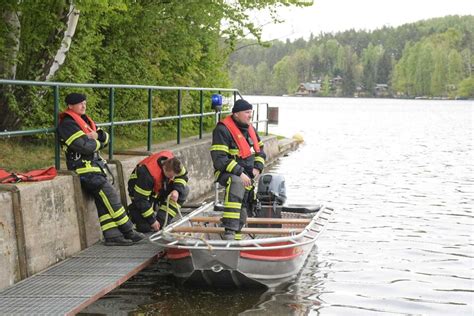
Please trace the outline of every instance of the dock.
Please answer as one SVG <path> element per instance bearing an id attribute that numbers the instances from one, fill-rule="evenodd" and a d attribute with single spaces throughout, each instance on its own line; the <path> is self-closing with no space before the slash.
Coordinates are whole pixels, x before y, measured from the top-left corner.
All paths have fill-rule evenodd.
<path id="1" fill-rule="evenodd" d="M 132 246 L 105 246 L 100 242 L 53 266 L 33 276 L 27 278 L 5 289 L 0 292 L 0 315 L 74 315 L 106 294 L 116 288 L 159 258 L 162 248 L 146 239 Z"/>

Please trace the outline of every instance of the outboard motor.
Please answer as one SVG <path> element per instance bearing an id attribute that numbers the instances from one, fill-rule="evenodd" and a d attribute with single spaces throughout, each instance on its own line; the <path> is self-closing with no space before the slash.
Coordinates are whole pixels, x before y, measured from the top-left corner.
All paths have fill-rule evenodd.
<path id="1" fill-rule="evenodd" d="M 260 175 L 258 184 L 257 197 L 260 202 L 265 205 L 272 205 L 275 203 L 278 205 L 283 205 L 286 200 L 286 193 L 285 180 L 283 176 L 278 174 L 269 173 Z"/>
<path id="2" fill-rule="evenodd" d="M 257 200 L 256 217 L 267 218 L 281 218 L 282 205 L 286 202 L 286 193 L 285 180 L 282 175 L 270 173 L 260 175 L 257 192 Z M 262 227 L 272 227 L 276 228 L 281 227 L 281 224 L 264 224 L 255 226 Z"/>

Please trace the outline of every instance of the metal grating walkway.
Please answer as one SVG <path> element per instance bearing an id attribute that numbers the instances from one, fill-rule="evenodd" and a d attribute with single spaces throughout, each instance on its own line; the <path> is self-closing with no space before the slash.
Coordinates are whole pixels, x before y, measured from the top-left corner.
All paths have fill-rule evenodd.
<path id="1" fill-rule="evenodd" d="M 108 247 L 98 243 L 40 273 L 19 282 L 0 292 L 0 315 L 74 315 L 101 297 L 120 285 L 154 261 L 161 250 L 159 246 L 146 240 L 132 246 L 122 247 Z"/>

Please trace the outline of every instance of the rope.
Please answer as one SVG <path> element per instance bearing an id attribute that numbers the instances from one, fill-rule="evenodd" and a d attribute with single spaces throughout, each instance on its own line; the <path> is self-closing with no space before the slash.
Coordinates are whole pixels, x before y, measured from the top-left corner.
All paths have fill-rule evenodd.
<path id="1" fill-rule="evenodd" d="M 169 204 L 169 198 L 170 200 L 169 194 L 166 200 L 166 212 L 165 221 L 163 225 L 163 229 L 162 227 L 163 230 L 167 225 L 168 218 L 169 214 L 168 212 Z"/>
<path id="2" fill-rule="evenodd" d="M 198 239 L 200 240 L 208 247 L 209 251 L 213 250 L 212 244 L 211 246 L 208 241 L 204 238 L 204 233 L 202 233 L 200 237 L 193 237 L 192 233 L 184 233 L 184 234 L 168 232 L 166 234 L 163 230 L 162 234 L 165 235 L 173 237 L 179 240 L 182 240 L 190 238 Z M 169 214 L 167 210 L 166 215 L 162 230 L 167 226 L 168 218 Z M 170 197 L 169 194 L 166 200 L 166 208 L 168 211 L 169 207 L 169 203 Z M 178 207 L 177 210 L 180 217 L 181 218 L 183 218 L 182 214 L 180 210 L 180 207 Z M 192 227 L 192 222 L 191 225 Z"/>
<path id="3" fill-rule="evenodd" d="M 166 214 L 165 221 L 163 225 L 163 228 L 167 226 L 168 219 L 169 213 L 168 214 L 169 206 L 170 197 L 168 194 L 166 201 Z M 183 218 L 183 216 L 180 210 L 180 207 L 178 203 L 177 206 L 178 204 L 177 210 L 180 218 Z"/>

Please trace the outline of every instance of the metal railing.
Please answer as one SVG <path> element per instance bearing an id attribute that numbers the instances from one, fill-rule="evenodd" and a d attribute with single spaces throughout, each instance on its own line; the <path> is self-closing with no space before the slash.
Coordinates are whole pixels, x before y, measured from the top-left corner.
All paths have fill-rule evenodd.
<path id="1" fill-rule="evenodd" d="M 127 85 L 123 84 L 84 84 L 76 83 L 44 82 L 0 79 L 0 85 L 7 85 L 44 86 L 53 88 L 54 108 L 54 127 L 27 130 L 5 131 L 0 131 L 0 138 L 20 136 L 27 136 L 55 133 L 55 165 L 56 169 L 60 170 L 60 143 L 58 134 L 56 133 L 59 122 L 59 103 L 60 88 L 100 88 L 109 90 L 108 99 L 109 121 L 97 124 L 97 126 L 104 127 L 108 127 L 108 131 L 110 138 L 108 150 L 109 159 L 113 159 L 114 149 L 114 127 L 135 124 L 140 124 L 147 123 L 147 150 L 151 152 L 152 140 L 152 128 L 153 122 L 172 120 L 177 120 L 176 130 L 177 136 L 177 144 L 181 144 L 181 138 L 182 120 L 188 118 L 200 118 L 199 123 L 199 138 L 201 139 L 203 135 L 203 118 L 209 116 L 215 116 L 217 112 L 204 112 L 204 92 L 222 93 L 224 92 L 233 94 L 233 101 L 237 100 L 237 95 L 242 97 L 240 93 L 237 89 L 222 88 L 203 88 L 172 86 Z M 148 114 L 146 119 L 141 119 L 122 121 L 114 121 L 115 103 L 115 93 L 116 89 L 136 89 L 147 90 L 148 94 L 147 104 L 148 108 Z M 157 117 L 153 117 L 152 104 L 153 91 L 177 91 L 177 114 L 172 116 Z M 182 95 L 183 91 L 199 91 L 199 112 L 190 114 L 182 114 Z M 266 122 L 265 134 L 268 135 L 268 118 L 260 120 L 260 105 L 266 105 L 266 117 L 268 114 L 268 103 L 256 103 L 256 127 L 257 131 L 259 122 Z"/>
<path id="2" fill-rule="evenodd" d="M 299 231 L 295 226 L 287 229 L 294 228 L 294 232 L 287 236 L 281 237 L 269 237 L 264 235 L 260 237 L 240 240 L 225 241 L 218 238 L 215 239 L 211 238 L 203 239 L 201 235 L 192 234 L 184 236 L 173 232 L 175 228 L 182 226 L 192 227 L 192 217 L 199 216 L 211 217 L 216 215 L 205 214 L 213 210 L 215 204 L 210 202 L 203 205 L 188 215 L 179 219 L 168 226 L 150 236 L 150 240 L 165 248 L 186 249 L 190 250 L 233 251 L 255 250 L 257 248 L 268 250 L 282 249 L 305 246 L 314 242 L 324 230 L 335 209 L 321 205 L 320 209 L 309 218 L 301 215 L 303 213 L 293 213 L 300 215 L 292 218 L 305 218 L 311 220 Z M 207 223 L 205 228 L 208 229 L 219 226 L 216 222 L 214 226 Z"/>

